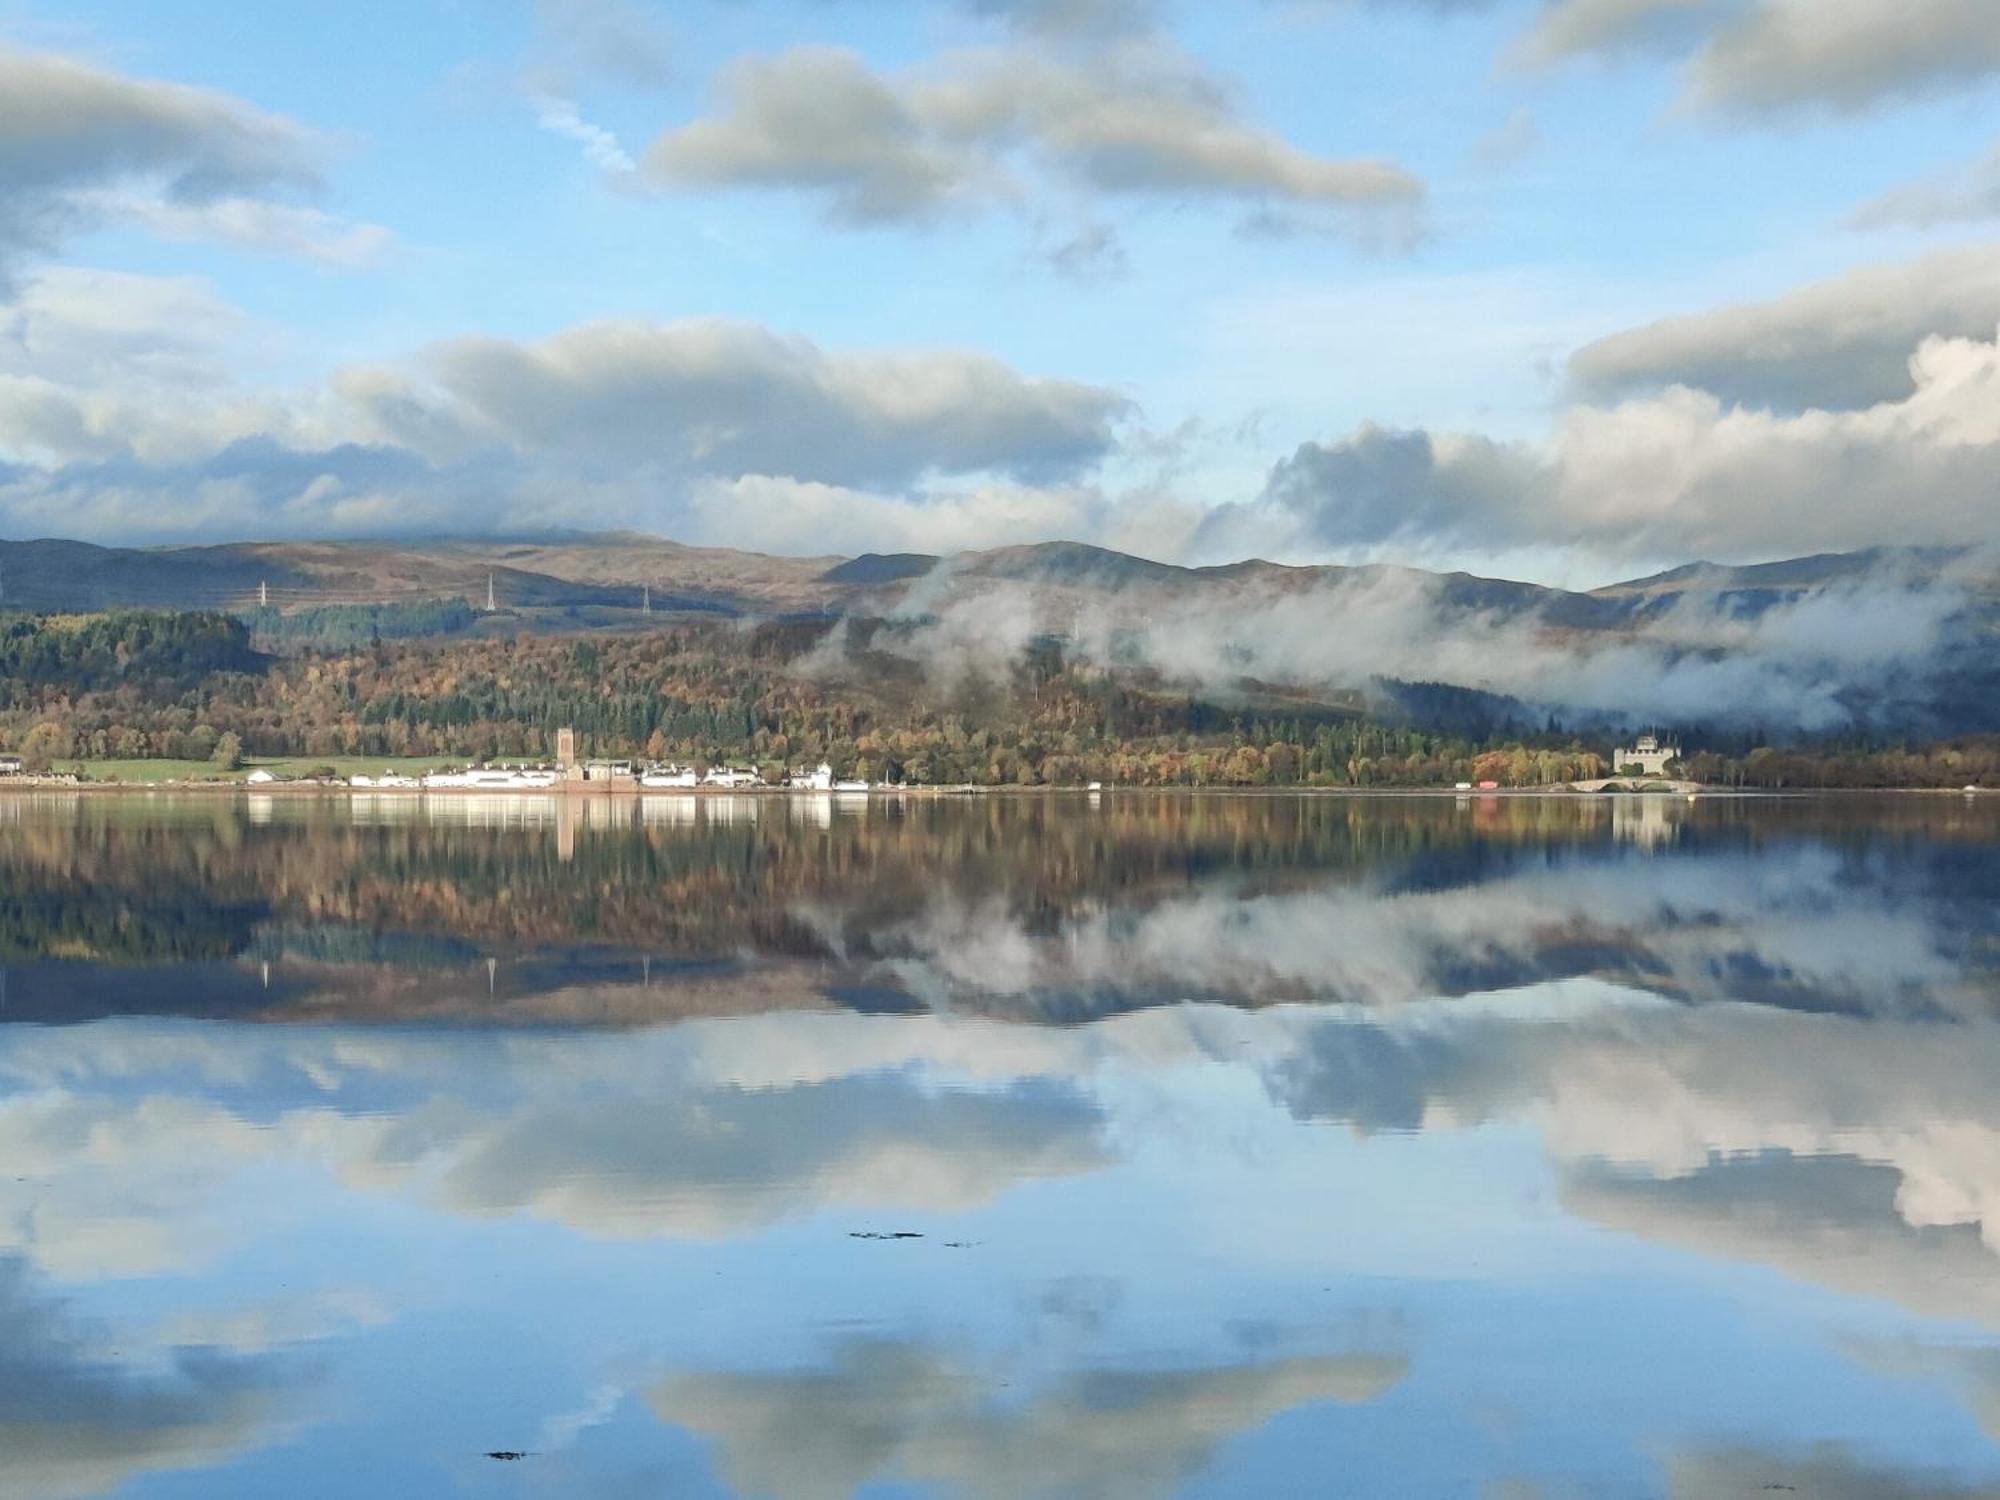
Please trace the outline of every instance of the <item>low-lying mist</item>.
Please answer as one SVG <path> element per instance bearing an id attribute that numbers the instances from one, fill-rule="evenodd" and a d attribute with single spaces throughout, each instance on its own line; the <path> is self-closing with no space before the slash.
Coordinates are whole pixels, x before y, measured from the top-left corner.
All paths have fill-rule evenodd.
<path id="1" fill-rule="evenodd" d="M 1054 641 L 1072 665 L 1145 671 L 1220 703 L 1263 689 L 1364 692 L 1387 702 L 1390 683 L 1442 683 L 1518 700 L 1524 711 L 1578 725 L 1701 725 L 1819 735 L 1864 727 L 1933 731 L 1981 727 L 1993 711 L 1969 685 L 1991 673 L 1993 559 L 1968 557 L 1942 569 L 1891 556 L 1865 571 L 1807 588 L 1706 587 L 1610 598 L 1505 585 L 1499 604 L 1481 581 L 1392 567 L 1317 571 L 1304 575 L 1186 575 L 1185 581 L 1055 583 L 979 575 L 948 561 L 911 587 L 868 641 L 870 648 L 906 657 L 941 682 L 1004 671 L 1034 645 Z M 838 631 L 813 665 L 828 667 L 848 645 Z"/>

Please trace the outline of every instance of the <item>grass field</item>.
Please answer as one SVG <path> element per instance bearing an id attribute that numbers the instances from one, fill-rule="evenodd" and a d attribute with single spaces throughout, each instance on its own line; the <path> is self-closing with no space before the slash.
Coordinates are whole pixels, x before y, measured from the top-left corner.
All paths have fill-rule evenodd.
<path id="1" fill-rule="evenodd" d="M 248 758 L 239 770 L 224 773 L 207 761 L 153 759 L 131 760 L 88 760 L 81 762 L 86 778 L 93 782 L 115 781 L 127 784 L 153 784 L 177 781 L 242 781 L 252 770 L 265 769 L 282 778 L 301 776 L 316 768 L 329 767 L 342 778 L 361 773 L 374 774 L 390 769 L 409 774 L 420 774 L 450 763 L 439 757 L 306 757 Z"/>

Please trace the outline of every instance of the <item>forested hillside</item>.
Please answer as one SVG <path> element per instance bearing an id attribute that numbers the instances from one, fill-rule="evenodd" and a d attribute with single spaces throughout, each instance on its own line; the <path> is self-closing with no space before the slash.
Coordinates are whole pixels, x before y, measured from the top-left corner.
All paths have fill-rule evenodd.
<path id="1" fill-rule="evenodd" d="M 546 757 L 558 726 L 573 724 L 592 753 L 754 763 L 772 770 L 828 758 L 842 774 L 921 783 L 1352 786 L 1435 785 L 1485 779 L 1521 786 L 1604 775 L 1606 737 L 1530 720 L 1514 701 L 1431 684 L 1381 683 L 1371 695 L 1316 698 L 1240 685 L 1224 701 L 1194 696 L 1144 671 L 1112 671 L 1066 660 L 1059 643 L 1039 642 L 999 676 L 968 669 L 943 676 L 906 657 L 870 649 L 868 631 L 833 631 L 827 622 L 775 624 L 678 623 L 639 633 L 400 641 L 272 658 L 253 651 L 245 625 L 229 616 L 129 614 L 15 619 L 0 628 L 0 748 L 32 747 L 37 760 L 206 758 L 228 737 L 254 755 Z M 1700 780 L 1751 785 L 1956 785 L 2000 777 L 2000 741 L 1983 737 L 1916 746 L 1863 741 L 1770 747 L 1746 735 L 1690 749 L 1688 772 Z"/>

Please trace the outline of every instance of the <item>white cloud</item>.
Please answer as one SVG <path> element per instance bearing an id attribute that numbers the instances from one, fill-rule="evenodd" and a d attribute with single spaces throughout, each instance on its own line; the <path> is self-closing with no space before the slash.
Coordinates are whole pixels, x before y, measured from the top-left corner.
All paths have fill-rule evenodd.
<path id="1" fill-rule="evenodd" d="M 1861 407 L 1910 397 L 1916 386 L 1911 354 L 1926 336 L 1986 337 L 2000 324 L 2000 242 L 1945 248 L 1908 261 L 1866 266 L 1762 302 L 1730 305 L 1604 336 L 1580 348 L 1569 360 L 1570 383 L 1585 398 L 1600 400 L 1679 384 L 1707 391 L 1729 403 L 1786 410 Z"/>
<path id="2" fill-rule="evenodd" d="M 1535 67 L 1587 56 L 1614 58 L 1646 53 L 1682 56 L 1682 104 L 1688 111 L 1747 121 L 1806 113 L 1853 114 L 1897 101 L 1971 88 L 2000 72 L 2000 20 L 1987 0 L 1549 0 L 1511 50 L 1513 60 Z"/>
<path id="3" fill-rule="evenodd" d="M 587 160 L 600 171 L 615 176 L 629 175 L 636 170 L 636 164 L 611 131 L 583 119 L 574 103 L 551 95 L 539 95 L 533 101 L 537 122 L 542 128 L 579 146 Z"/>
<path id="4" fill-rule="evenodd" d="M 1810 409 L 1794 415 L 1742 407 L 1686 385 L 1611 406 L 1572 406 L 1563 412 L 1547 445 L 1497 444 L 1476 436 L 1362 429 L 1338 443 L 1308 443 L 1277 466 L 1257 503 L 1218 509 L 1203 532 L 1206 551 L 1279 553 L 1315 546 L 1324 551 L 1387 540 L 1506 547 L 1549 541 L 1614 558 L 1704 557 L 1729 560 L 1865 547 L 1882 543 L 1985 544 L 2000 521 L 2000 341 L 1929 336 L 1908 357 L 1912 394 L 1854 411 Z"/>
<path id="5" fill-rule="evenodd" d="M 130 1351 L 106 1348 L 106 1331 L 87 1328 L 68 1317 L 62 1305 L 40 1296 L 20 1261 L 0 1261 L 0 1467 L 0 1489 L 16 1500 L 86 1500 L 158 1474 L 211 1468 L 282 1435 L 281 1395 L 290 1376 L 269 1361 L 218 1356 L 187 1350 Z"/>
<path id="6" fill-rule="evenodd" d="M 1529 31 L 1518 40 L 1512 52 L 1515 60 L 1532 65 L 1544 65 L 1584 55 L 1619 56 L 1635 53 L 1683 50 L 1722 12 L 1719 0 L 1547 0 Z"/>
<path id="7" fill-rule="evenodd" d="M 174 237 L 196 233 L 339 264 L 380 254 L 388 232 L 368 226 L 346 225 L 287 202 L 319 190 L 323 142 L 297 123 L 212 90 L 126 77 L 71 58 L 0 46 L 0 273 L 30 254 L 47 253 L 76 233 L 112 219 L 136 219 Z"/>
<path id="8" fill-rule="evenodd" d="M 726 73 L 719 112 L 664 133 L 647 152 L 647 167 L 661 185 L 784 188 L 816 196 L 834 221 L 845 223 L 920 222 L 1037 198 L 1046 179 L 1095 195 L 1229 203 L 1259 223 L 1278 215 L 1287 223 L 1323 225 L 1382 243 L 1402 243 L 1416 233 L 1424 186 L 1391 161 L 1318 156 L 1242 119 L 1227 89 L 1184 57 L 1151 43 L 1109 48 L 1086 62 L 1046 51 L 1008 50 L 955 54 L 902 78 L 879 75 L 857 53 L 820 46 L 741 60 Z"/>
<path id="9" fill-rule="evenodd" d="M 1403 1378 L 1407 1362 L 1398 1354 L 1350 1353 L 1208 1368 L 1148 1370 L 1100 1369 L 1049 1384 L 1023 1400 L 1001 1399 L 982 1374 L 912 1342 L 850 1341 L 823 1370 L 686 1372 L 664 1378 L 649 1395 L 659 1419 L 708 1437 L 720 1445 L 723 1471 L 738 1492 L 836 1500 L 888 1477 L 906 1477 L 980 1500 L 1085 1494 L 1112 1500 L 1143 1500 L 1172 1493 L 1206 1465 L 1221 1443 L 1290 1409 L 1317 1401 L 1373 1401 Z"/>
<path id="10" fill-rule="evenodd" d="M 434 346 L 417 361 L 418 377 L 371 370 L 348 376 L 346 385 L 388 440 L 429 446 L 445 435 L 466 446 L 661 466 L 666 472 L 710 476 L 777 475 L 832 484 L 902 485 L 930 474 L 1004 473 L 1031 479 L 1061 478 L 1088 468 L 1111 451 L 1115 424 L 1129 412 L 1126 399 L 1101 387 L 1022 375 L 993 357 L 966 350 L 850 353 L 824 350 L 809 340 L 722 318 L 666 323 L 631 321 L 584 324 L 530 345 L 494 338 L 463 337 Z"/>
<path id="11" fill-rule="evenodd" d="M 1852 113 L 1887 102 L 1962 88 L 2000 72 L 2000 17 L 1989 0 L 1758 0 L 1724 22 L 1690 61 L 1687 94 L 1695 107 L 1749 117 L 1805 109 Z"/>
<path id="12" fill-rule="evenodd" d="M 1849 221 L 1856 228 L 1879 228 L 1903 226 L 1930 229 L 1941 224 L 2000 217 L 2000 144 L 1994 145 L 1975 161 L 1958 169 L 1913 180 L 1893 188 L 1858 208 Z"/>

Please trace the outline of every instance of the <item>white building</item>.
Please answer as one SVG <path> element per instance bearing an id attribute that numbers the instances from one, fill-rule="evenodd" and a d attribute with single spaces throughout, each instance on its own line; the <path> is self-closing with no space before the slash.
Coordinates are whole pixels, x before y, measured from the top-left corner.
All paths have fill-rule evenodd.
<path id="1" fill-rule="evenodd" d="M 1668 762 L 1680 759 L 1682 754 L 1680 745 L 1663 743 L 1656 736 L 1649 734 L 1639 737 L 1633 747 L 1617 749 L 1612 755 L 1613 775 L 1626 774 L 1627 767 L 1636 765 L 1639 769 L 1638 774 L 1655 777 L 1665 776 Z"/>
<path id="2" fill-rule="evenodd" d="M 761 775 L 755 770 L 746 768 L 717 766 L 710 768 L 702 784 L 730 789 L 757 787 L 763 784 Z"/>
<path id="3" fill-rule="evenodd" d="M 431 789 L 459 789 L 492 791 L 511 790 L 550 789 L 557 785 L 561 773 L 551 768 L 499 767 L 474 767 L 463 771 L 427 773 L 422 779 L 422 786 Z M 393 784 L 385 779 L 375 782 L 377 786 Z"/>
<path id="4" fill-rule="evenodd" d="M 834 772 L 830 764 L 822 762 L 810 773 L 794 773 L 789 779 L 788 784 L 794 788 L 816 791 L 831 791 L 834 786 Z"/>
<path id="5" fill-rule="evenodd" d="M 649 788 L 693 788 L 699 783 L 696 773 L 692 766 L 661 764 L 647 767 L 639 778 L 641 786 Z"/>

